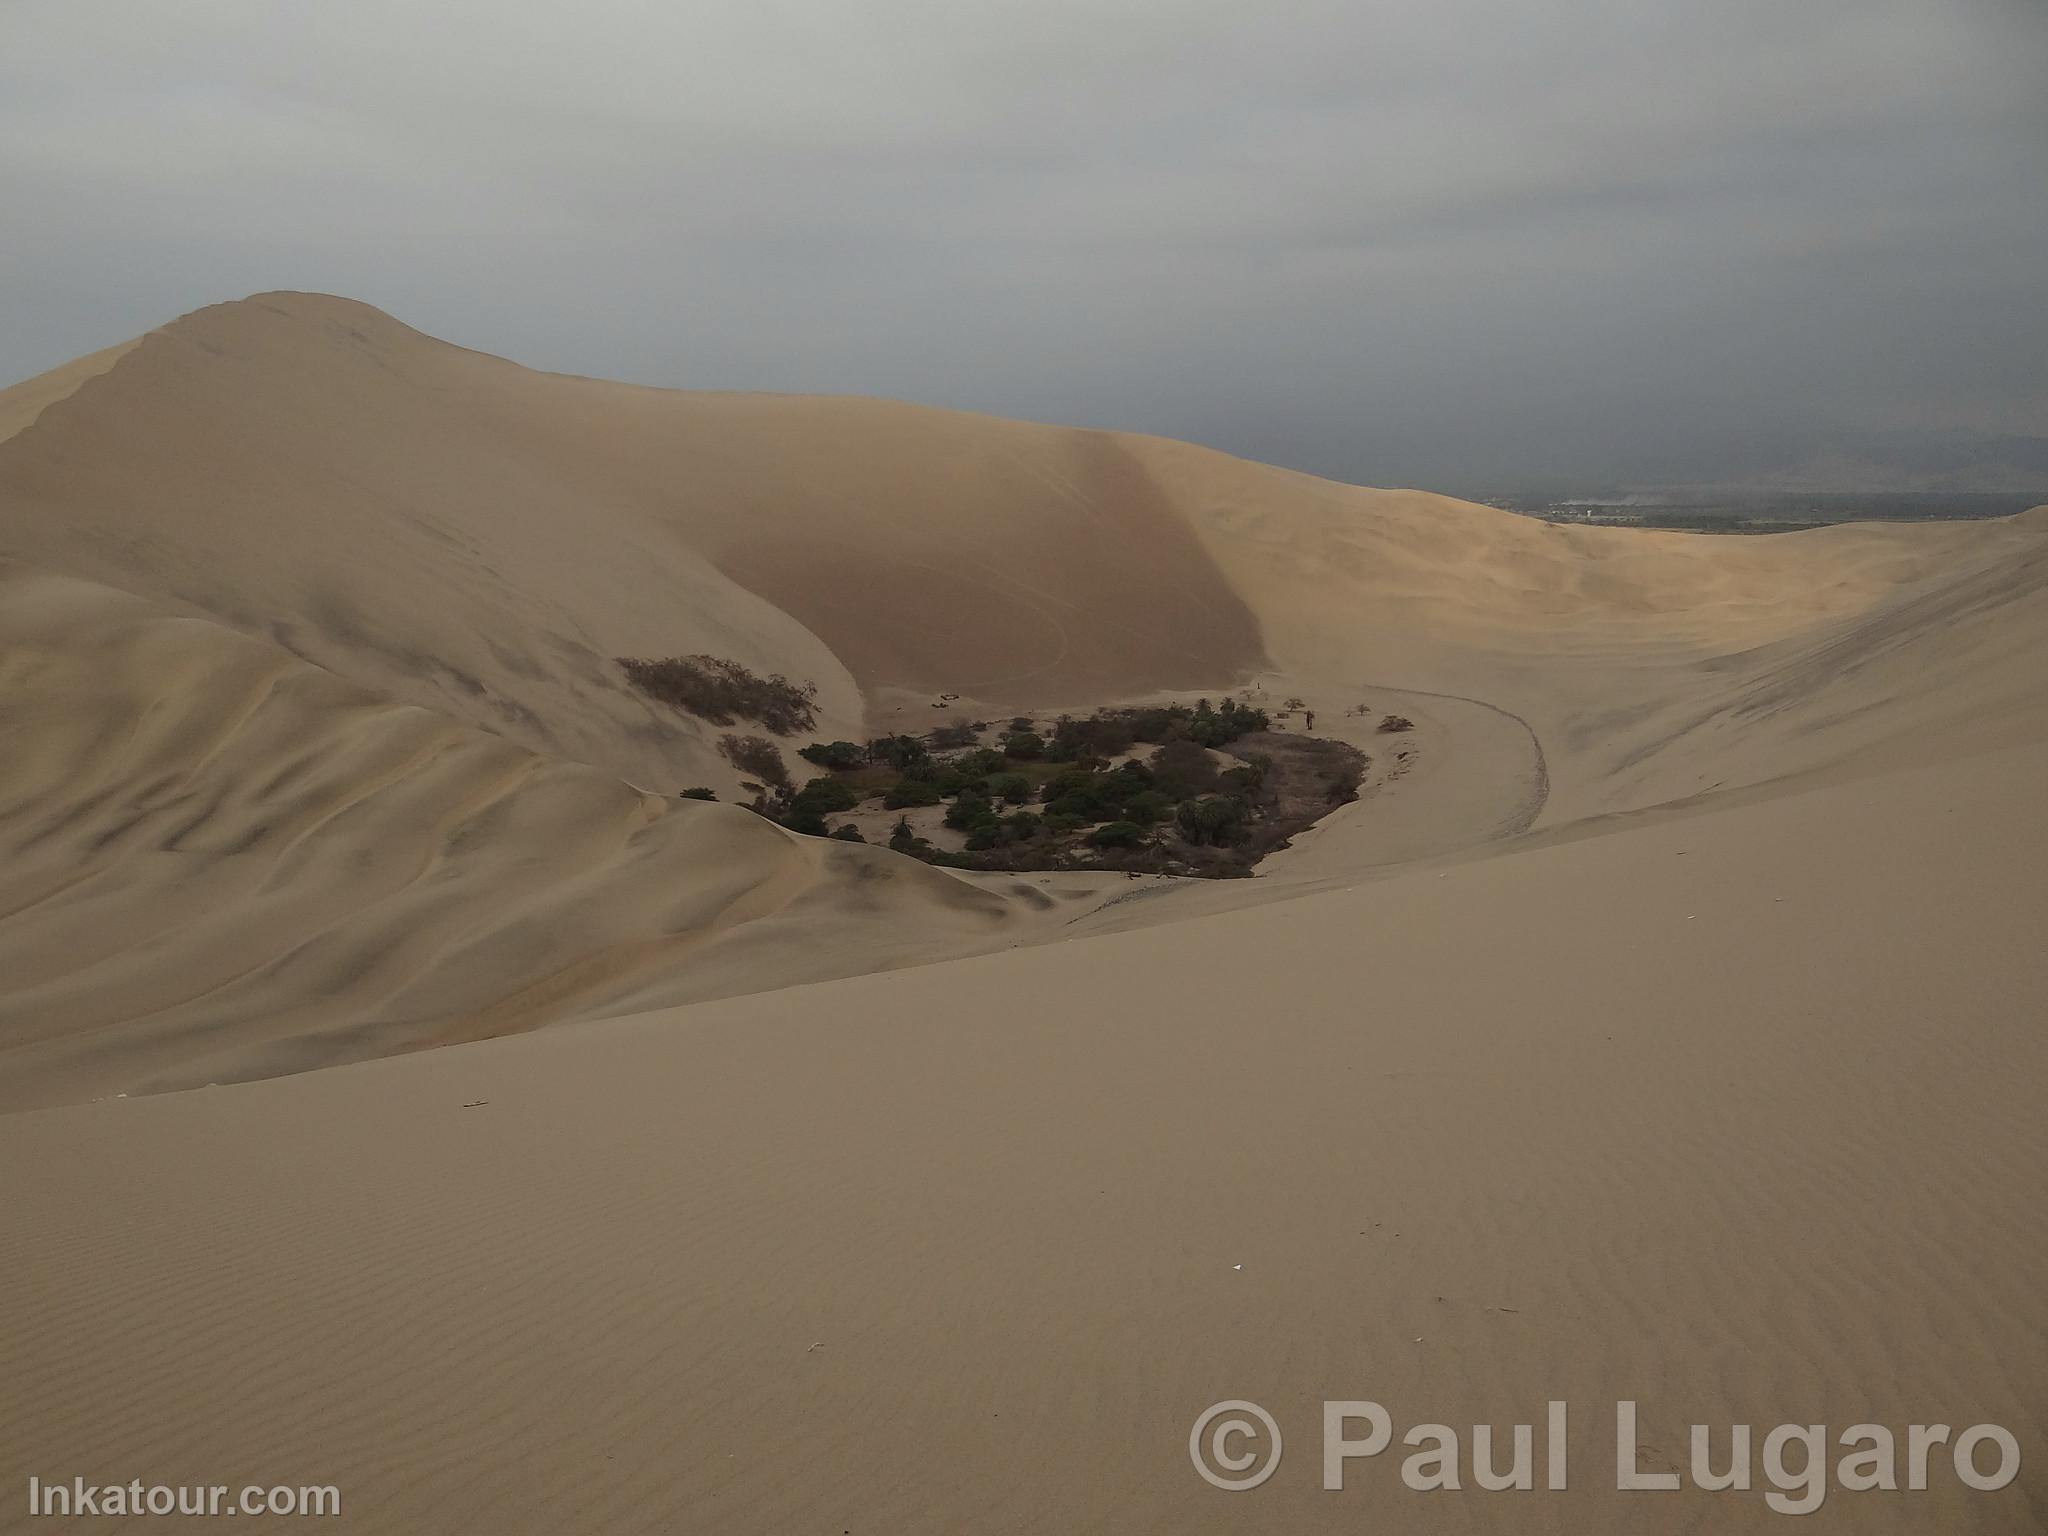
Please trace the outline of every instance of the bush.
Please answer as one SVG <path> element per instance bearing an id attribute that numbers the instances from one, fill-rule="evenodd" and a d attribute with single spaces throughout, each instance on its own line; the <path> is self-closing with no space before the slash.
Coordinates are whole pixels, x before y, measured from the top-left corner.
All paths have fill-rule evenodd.
<path id="1" fill-rule="evenodd" d="M 861 766 L 866 759 L 864 749 L 857 743 L 840 740 L 827 743 L 808 745 L 799 749 L 799 756 L 818 766 L 834 770 L 852 769 Z"/>
<path id="2" fill-rule="evenodd" d="M 1155 776 L 1148 766 L 1135 762 L 1127 762 L 1104 774 L 1104 783 L 1107 790 L 1115 799 L 1123 800 L 1155 787 Z"/>
<path id="3" fill-rule="evenodd" d="M 1126 765 L 1109 773 L 1070 769 L 1058 775 L 1047 787 L 1049 808 L 1093 822 L 1123 819 L 1125 806 L 1136 796 L 1150 790 L 1152 775 L 1140 765 Z"/>
<path id="4" fill-rule="evenodd" d="M 1086 840 L 1090 845 L 1100 848 L 1136 848 L 1144 845 L 1149 836 L 1146 828 L 1131 820 L 1118 820 L 1098 827 L 1089 834 Z"/>
<path id="5" fill-rule="evenodd" d="M 1243 766 L 1235 767 L 1224 771 L 1221 776 L 1223 783 L 1239 794 L 1248 798 L 1258 793 L 1263 787 L 1272 765 L 1270 756 L 1259 754 L 1247 759 Z"/>
<path id="6" fill-rule="evenodd" d="M 689 788 L 681 792 L 680 798 L 699 801 L 716 801 L 717 797 L 714 791 L 707 787 L 698 786 Z"/>
<path id="7" fill-rule="evenodd" d="M 924 841 L 916 836 L 906 817 L 899 817 L 899 820 L 891 832 L 888 845 L 895 852 L 914 853 Z"/>
<path id="8" fill-rule="evenodd" d="M 1388 714 L 1381 721 L 1378 730 L 1383 733 L 1397 733 L 1410 731 L 1414 729 L 1413 721 L 1400 715 Z"/>
<path id="9" fill-rule="evenodd" d="M 865 745 L 868 762 L 885 764 L 901 772 L 911 765 L 928 759 L 929 753 L 924 743 L 916 737 L 904 735 L 892 735 L 872 740 Z"/>
<path id="10" fill-rule="evenodd" d="M 957 718 L 928 733 L 926 739 L 929 746 L 936 750 L 954 750 L 973 746 L 977 740 L 977 732 L 972 726 L 963 720 Z"/>
<path id="11" fill-rule="evenodd" d="M 1161 746 L 1151 757 L 1150 766 L 1155 786 L 1174 800 L 1186 800 L 1214 791 L 1219 781 L 1218 769 L 1206 750 L 1191 740 L 1180 740 Z"/>
<path id="12" fill-rule="evenodd" d="M 987 799 L 974 791 L 968 790 L 961 793 L 949 808 L 944 819 L 944 826 L 955 829 L 966 829 L 981 817 L 993 815 L 993 808 Z"/>
<path id="13" fill-rule="evenodd" d="M 1191 843 L 1224 846 L 1240 841 L 1246 833 L 1250 810 L 1244 801 L 1233 796 L 1217 796 L 1182 802 L 1176 813 L 1176 821 L 1182 835 Z"/>
<path id="14" fill-rule="evenodd" d="M 1055 723 L 1052 741 L 1046 755 L 1056 761 L 1070 761 L 1091 757 L 1113 757 L 1129 750 L 1134 740 L 1129 724 L 1122 717 L 1100 715 L 1079 721 L 1064 716 Z"/>
<path id="15" fill-rule="evenodd" d="M 1012 719 L 1010 723 L 1010 732 L 1019 733 L 1034 731 L 1035 722 L 1032 718 L 1020 716 Z"/>
<path id="16" fill-rule="evenodd" d="M 780 750 L 774 743 L 758 736 L 725 735 L 720 741 L 720 753 L 741 772 L 773 788 L 787 789 L 791 780 Z"/>
<path id="17" fill-rule="evenodd" d="M 1226 699 L 1219 709 L 1212 709 L 1208 700 L 1203 699 L 1185 724 L 1188 738 L 1206 747 L 1220 748 L 1246 734 L 1267 729 L 1270 723 L 1264 711 L 1237 704 L 1235 700 Z"/>
<path id="18" fill-rule="evenodd" d="M 820 777 L 811 779 L 792 797 L 789 808 L 791 813 L 800 815 L 825 814 L 853 809 L 858 804 L 859 798 L 852 788 L 837 779 Z"/>
<path id="19" fill-rule="evenodd" d="M 705 654 L 661 660 L 617 658 L 631 683 L 654 698 L 717 725 L 730 725 L 740 718 L 755 721 L 779 736 L 814 728 L 817 685 L 794 683 L 780 673 L 762 679 L 737 662 Z"/>
<path id="20" fill-rule="evenodd" d="M 1026 810 L 999 818 L 991 814 L 979 817 L 969 825 L 966 847 L 970 850 L 979 851 L 1029 842 L 1039 834 L 1042 824 L 1040 817 Z"/>
<path id="21" fill-rule="evenodd" d="M 1099 776 L 1088 769 L 1075 768 L 1062 771 L 1046 782 L 1040 796 L 1049 805 L 1070 794 L 1091 795 L 1095 792 Z"/>
<path id="22" fill-rule="evenodd" d="M 1174 815 L 1175 806 L 1170 797 L 1156 790 L 1147 789 L 1130 798 L 1123 807 L 1124 816 L 1129 820 L 1144 825 L 1154 825 Z"/>
<path id="23" fill-rule="evenodd" d="M 1162 744 L 1177 738 L 1182 734 L 1182 727 L 1190 712 L 1183 707 L 1161 706 L 1123 712 L 1132 741 Z"/>
<path id="24" fill-rule="evenodd" d="M 1035 731 L 1024 730 L 1011 733 L 1004 740 L 1004 754 L 1011 758 L 1021 760 L 1035 760 L 1043 755 L 1046 743 Z"/>
<path id="25" fill-rule="evenodd" d="M 854 825 L 849 823 L 841 825 L 830 834 L 834 839 L 859 843 L 865 843 L 866 839 Z"/>
<path id="26" fill-rule="evenodd" d="M 952 760 L 950 766 L 969 780 L 978 780 L 1007 769 L 1008 761 L 1001 751 L 988 748 L 982 748 L 965 753 Z"/>
<path id="27" fill-rule="evenodd" d="M 986 794 L 1015 806 L 1026 801 L 1032 796 L 1032 784 L 1030 779 L 1022 773 L 1011 772 L 993 775 L 986 782 Z"/>
<path id="28" fill-rule="evenodd" d="M 896 809 L 936 805 L 943 797 L 937 784 L 927 780 L 904 778 L 888 789 L 883 798 L 884 809 Z"/>

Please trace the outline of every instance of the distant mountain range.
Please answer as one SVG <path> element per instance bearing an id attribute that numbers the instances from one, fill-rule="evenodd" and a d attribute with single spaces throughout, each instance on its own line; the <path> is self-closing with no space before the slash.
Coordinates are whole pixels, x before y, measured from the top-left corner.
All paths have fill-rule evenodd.
<path id="1" fill-rule="evenodd" d="M 1991 434 L 1967 429 L 1843 433 L 1803 461 L 1766 468 L 1718 482 L 1714 489 L 1793 492 L 1814 491 L 1878 491 L 1927 494 L 2038 493 L 2048 498 L 2048 435 Z"/>

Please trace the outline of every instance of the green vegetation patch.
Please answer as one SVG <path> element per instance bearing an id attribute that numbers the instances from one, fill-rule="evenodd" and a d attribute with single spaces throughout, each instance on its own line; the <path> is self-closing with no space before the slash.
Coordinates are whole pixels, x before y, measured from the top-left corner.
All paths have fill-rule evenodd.
<path id="1" fill-rule="evenodd" d="M 943 824 L 965 840 L 960 852 L 938 848 L 900 815 L 887 841 L 891 848 L 945 867 L 985 870 L 1100 868 L 1219 877 L 1244 876 L 1267 853 L 1356 793 L 1368 761 L 1357 749 L 1333 740 L 1272 732 L 1266 712 L 1230 699 L 1216 705 L 1205 699 L 1194 704 L 1121 707 L 1043 724 L 1020 716 L 997 730 L 996 745 L 982 745 L 981 731 L 956 722 L 922 737 L 903 735 L 812 744 L 798 754 L 825 772 L 795 789 L 773 744 L 757 737 L 727 737 L 721 748 L 761 786 L 751 809 L 801 833 L 857 837 L 849 823 L 834 828 L 829 818 L 868 805 L 898 812 L 944 805 Z"/>

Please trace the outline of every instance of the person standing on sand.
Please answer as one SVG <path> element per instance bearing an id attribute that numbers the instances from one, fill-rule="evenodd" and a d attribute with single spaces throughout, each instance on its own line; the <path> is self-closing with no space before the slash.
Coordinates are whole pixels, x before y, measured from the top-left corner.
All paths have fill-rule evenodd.
<path id="1" fill-rule="evenodd" d="M 1315 716 L 1312 709 L 1304 709 L 1305 723 L 1305 729 L 1311 731 L 1313 730 Z"/>

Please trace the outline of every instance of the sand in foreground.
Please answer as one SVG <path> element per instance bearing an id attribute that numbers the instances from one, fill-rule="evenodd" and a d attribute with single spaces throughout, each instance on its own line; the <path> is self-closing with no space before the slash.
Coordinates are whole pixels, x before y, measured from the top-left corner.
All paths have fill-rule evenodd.
<path id="1" fill-rule="evenodd" d="M 1203 920 L 237 1087 L 0 1118 L 5 1477 L 0 1526 L 18 1527 L 25 1476 L 337 1483 L 348 1529 L 556 1531 L 1716 1531 L 1782 1528 L 1757 1494 L 1608 1491 L 1612 1401 L 1641 1400 L 1647 1468 L 1683 1461 L 1687 1423 L 2003 1423 L 2033 1456 L 2011 1489 L 1833 1496 L 1801 1530 L 2029 1532 L 2048 1518 L 2040 1383 L 2048 1378 L 2042 1000 L 2043 746 L 1859 781 Z M 1574 1405 L 1570 1492 L 1411 1494 L 1383 1460 L 1338 1494 L 1317 1487 L 1316 1404 L 1374 1397 L 1406 1423 L 1538 1422 L 1550 1397 Z M 1207 1404 L 1241 1396 L 1268 1406 L 1290 1437 L 1279 1473 L 1255 1493 L 1215 1492 L 1188 1465 L 1187 1428 Z"/>

